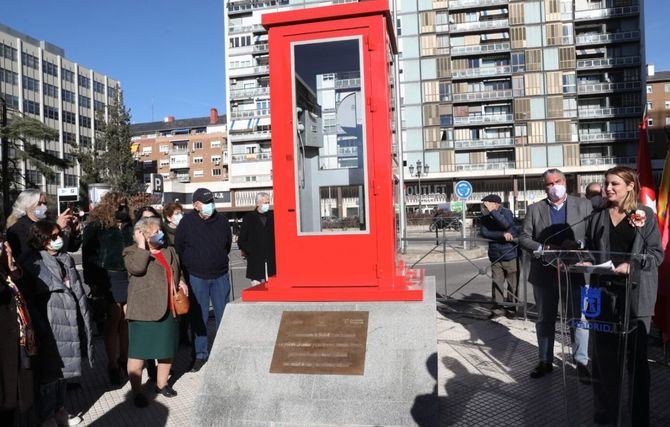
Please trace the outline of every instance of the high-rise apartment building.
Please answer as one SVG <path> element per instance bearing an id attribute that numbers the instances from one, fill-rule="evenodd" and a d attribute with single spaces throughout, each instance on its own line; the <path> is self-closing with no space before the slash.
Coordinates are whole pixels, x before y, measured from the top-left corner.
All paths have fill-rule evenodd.
<path id="1" fill-rule="evenodd" d="M 199 187 L 206 187 L 216 194 L 217 206 L 221 208 L 231 208 L 229 172 L 230 160 L 230 150 L 227 139 L 226 116 L 219 116 L 216 109 L 212 108 L 208 117 L 177 119 L 171 116 L 166 117 L 164 121 L 133 124 L 131 128 L 133 133 L 131 150 L 138 166 L 138 170 L 142 170 L 143 181 L 150 192 L 154 190 L 150 181 L 151 174 L 160 174 L 163 178 L 163 202 L 178 201 L 185 205 L 191 205 L 191 194 Z M 240 156 L 237 160 L 244 161 L 244 155 Z"/>
<path id="2" fill-rule="evenodd" d="M 41 41 L 0 24 L 0 95 L 4 97 L 9 108 L 39 120 L 59 132 L 58 140 L 41 142 L 41 148 L 46 152 L 69 161 L 72 166 L 48 180 L 28 161 L 20 162 L 21 180 L 25 185 L 37 185 L 49 194 L 56 194 L 58 187 L 78 187 L 80 171 L 71 142 L 83 147 L 95 147 L 96 131 L 102 125 L 98 117 L 107 118 L 107 106 L 118 93 L 120 82 L 66 58 L 63 49 L 45 41 Z"/>
<path id="3" fill-rule="evenodd" d="M 659 164 L 663 162 L 670 146 L 670 138 L 668 138 L 670 131 L 670 71 L 655 71 L 654 66 L 649 64 L 647 77 L 646 92 L 647 110 L 649 115 L 648 122 L 649 148 L 650 155 L 653 163 L 658 162 L 658 169 L 663 167 Z"/>
<path id="4" fill-rule="evenodd" d="M 452 199 L 454 182 L 468 178 L 475 189 L 470 201 L 476 204 L 484 194 L 497 193 L 516 210 L 523 210 L 523 204 L 545 196 L 539 177 L 546 168 L 557 167 L 568 173 L 570 192 L 582 192 L 589 182 L 600 179 L 603 171 L 615 164 L 634 164 L 644 96 L 644 59 L 643 4 L 635 0 L 395 0 L 390 8 L 395 11 L 399 46 L 399 73 L 402 138 L 407 207 L 425 210 Z M 267 35 L 259 21 L 262 13 L 337 3 L 284 0 L 227 0 L 225 17 L 229 126 L 232 153 L 259 153 L 262 157 L 255 165 L 231 163 L 231 180 L 238 180 L 254 171 L 259 188 L 271 186 L 270 140 Z"/>

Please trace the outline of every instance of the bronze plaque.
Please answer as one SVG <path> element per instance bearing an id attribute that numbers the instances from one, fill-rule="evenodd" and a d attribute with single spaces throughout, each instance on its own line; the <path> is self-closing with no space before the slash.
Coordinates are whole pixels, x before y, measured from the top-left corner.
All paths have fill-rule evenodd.
<path id="1" fill-rule="evenodd" d="M 363 375 L 364 372 L 369 312 L 365 311 L 284 311 L 282 315 L 270 369 L 271 373 L 329 374 L 336 375 Z"/>

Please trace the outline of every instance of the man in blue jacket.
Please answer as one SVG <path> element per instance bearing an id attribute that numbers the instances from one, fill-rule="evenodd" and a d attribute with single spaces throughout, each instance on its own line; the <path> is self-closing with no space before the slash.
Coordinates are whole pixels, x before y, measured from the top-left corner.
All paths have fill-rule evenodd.
<path id="1" fill-rule="evenodd" d="M 210 298 L 214 309 L 217 331 L 230 294 L 229 267 L 229 253 L 231 249 L 232 237 L 230 225 L 225 214 L 216 212 L 213 192 L 204 188 L 199 188 L 192 195 L 194 210 L 184 215 L 176 230 L 175 239 L 175 247 L 179 255 L 182 267 L 187 272 L 192 295 L 190 311 L 192 332 L 194 336 L 195 358 L 191 372 L 196 372 L 207 362 L 208 354 L 207 322 L 209 315 Z"/>
<path id="2" fill-rule="evenodd" d="M 512 212 L 501 205 L 501 199 L 498 195 L 490 194 L 482 199 L 482 205 L 481 236 L 490 240 L 488 254 L 491 263 L 492 281 L 492 293 L 493 303 L 490 318 L 496 318 L 505 314 L 505 308 L 502 303 L 517 303 L 518 291 L 517 260 L 518 254 L 517 247 L 513 240 L 518 234 L 514 222 Z M 507 311 L 508 316 L 515 317 L 515 310 L 513 306 L 508 306 Z"/>

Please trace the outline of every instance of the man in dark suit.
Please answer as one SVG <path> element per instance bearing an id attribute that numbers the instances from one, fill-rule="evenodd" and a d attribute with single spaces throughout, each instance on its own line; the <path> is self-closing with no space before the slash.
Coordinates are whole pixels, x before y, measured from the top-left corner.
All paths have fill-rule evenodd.
<path id="1" fill-rule="evenodd" d="M 538 255 L 542 250 L 557 249 L 576 249 L 576 242 L 584 242 L 586 224 L 584 220 L 592 211 L 591 203 L 586 199 L 567 195 L 565 175 L 559 169 L 549 169 L 542 174 L 547 198 L 539 201 L 529 206 L 524 220 L 519 242 L 523 249 L 535 255 L 531 257 L 528 280 L 532 285 L 538 312 L 538 319 L 536 329 L 539 351 L 539 363 L 530 374 L 532 378 L 539 378 L 552 371 L 555 334 L 555 324 L 558 310 L 559 294 L 557 272 L 554 266 L 544 266 Z M 587 367 L 588 361 L 588 329 L 575 329 L 574 333 L 573 354 L 582 382 L 587 382 L 590 375 Z M 583 283 L 583 275 L 580 280 L 578 276 L 571 280 L 571 295 L 579 297 L 579 288 Z M 571 303 L 574 308 L 579 306 L 578 300 Z"/>
<path id="2" fill-rule="evenodd" d="M 252 212 L 246 214 L 243 220 L 238 239 L 238 245 L 247 261 L 246 277 L 250 279 L 252 285 L 257 285 L 266 281 L 271 276 L 276 274 L 274 231 L 274 220 L 273 213 L 270 209 L 270 199 L 269 194 L 261 192 L 256 195 L 256 209 Z"/>

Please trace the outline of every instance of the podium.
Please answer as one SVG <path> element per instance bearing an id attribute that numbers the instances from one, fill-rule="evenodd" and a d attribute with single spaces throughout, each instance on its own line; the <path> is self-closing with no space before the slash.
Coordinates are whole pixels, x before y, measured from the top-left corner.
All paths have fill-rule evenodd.
<path id="1" fill-rule="evenodd" d="M 593 425 L 597 423 L 623 426 L 636 424 L 631 416 L 636 348 L 633 336 L 636 332 L 635 312 L 639 273 L 649 261 L 647 255 L 604 251 L 568 250 L 546 250 L 540 255 L 543 264 L 555 267 L 559 289 L 559 324 L 557 328 L 557 339 L 561 347 L 563 394 L 568 425 Z M 573 355 L 575 334 L 587 335 L 590 378 L 579 375 Z M 629 263 L 628 274 L 617 273 L 613 269 L 623 263 Z"/>

